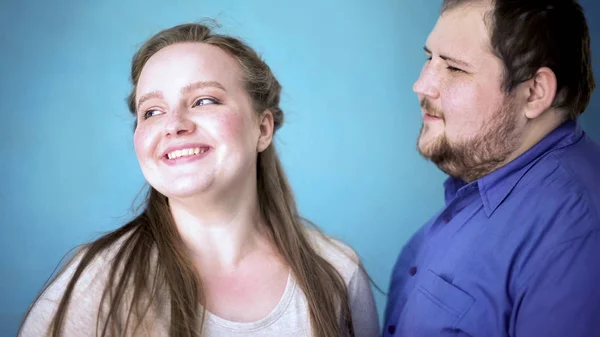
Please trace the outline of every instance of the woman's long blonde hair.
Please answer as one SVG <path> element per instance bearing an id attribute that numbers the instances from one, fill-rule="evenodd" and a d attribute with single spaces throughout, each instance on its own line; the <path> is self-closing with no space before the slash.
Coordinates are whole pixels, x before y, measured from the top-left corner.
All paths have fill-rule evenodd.
<path id="1" fill-rule="evenodd" d="M 88 266 L 101 253 L 120 243 L 110 267 L 107 283 L 103 293 L 98 317 L 105 317 L 97 328 L 101 336 L 133 334 L 141 326 L 151 307 L 156 304 L 158 294 L 164 290 L 170 303 L 169 337 L 201 336 L 205 313 L 205 300 L 198 274 L 202 272 L 194 267 L 175 226 L 166 197 L 150 186 L 143 210 L 136 218 L 122 227 L 86 245 L 82 251 L 81 258 L 67 286 L 51 323 L 50 336 L 60 336 L 75 285 Z M 296 281 L 307 298 L 312 332 L 315 337 L 330 337 L 344 335 L 354 336 L 345 282 L 335 268 L 316 251 L 309 240 L 305 221 L 299 215 L 292 192 L 273 144 L 257 156 L 257 186 L 260 211 L 276 247 L 290 267 Z M 136 115 L 135 93 L 140 74 L 147 61 L 159 50 L 176 43 L 206 43 L 220 48 L 237 60 L 243 74 L 244 85 L 257 113 L 269 110 L 273 113 L 276 131 L 282 124 L 285 116 L 279 106 L 281 87 L 269 67 L 254 50 L 239 39 L 214 33 L 208 26 L 201 24 L 183 24 L 159 32 L 142 45 L 132 59 L 131 78 L 134 87 L 127 100 L 131 114 Z M 155 262 L 149 256 L 156 256 Z M 49 284 L 62 273 L 63 269 Z"/>

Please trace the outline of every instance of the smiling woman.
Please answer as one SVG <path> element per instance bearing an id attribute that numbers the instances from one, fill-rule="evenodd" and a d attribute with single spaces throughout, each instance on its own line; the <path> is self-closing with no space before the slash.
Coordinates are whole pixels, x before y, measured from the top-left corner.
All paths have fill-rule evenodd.
<path id="1" fill-rule="evenodd" d="M 345 244 L 329 238 L 307 224 L 300 216 L 273 143 L 273 136 L 283 123 L 283 111 L 279 108 L 280 86 L 269 68 L 252 49 L 238 39 L 213 33 L 208 27 L 198 24 L 185 24 L 159 32 L 143 45 L 133 59 L 131 77 L 134 87 L 128 101 L 131 112 L 136 116 L 134 139 L 136 153 L 143 173 L 150 186 L 145 208 L 137 218 L 119 229 L 85 246 L 45 288 L 29 310 L 20 332 L 20 336 L 128 336 L 132 335 L 155 336 L 374 336 L 379 334 L 377 314 L 367 277 L 355 252 Z"/>

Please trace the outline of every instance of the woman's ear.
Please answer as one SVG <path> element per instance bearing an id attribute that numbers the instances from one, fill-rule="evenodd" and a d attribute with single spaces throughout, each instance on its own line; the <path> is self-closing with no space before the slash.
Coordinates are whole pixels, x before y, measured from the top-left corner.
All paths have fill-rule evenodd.
<path id="1" fill-rule="evenodd" d="M 272 112 L 267 109 L 259 116 L 259 128 L 260 134 L 258 139 L 257 148 L 257 152 L 262 152 L 271 144 L 274 130 L 274 117 Z"/>

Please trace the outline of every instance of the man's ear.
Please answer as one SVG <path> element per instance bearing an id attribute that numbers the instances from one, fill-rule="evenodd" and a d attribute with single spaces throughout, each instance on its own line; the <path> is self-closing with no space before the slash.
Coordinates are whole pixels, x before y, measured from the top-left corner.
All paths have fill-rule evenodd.
<path id="1" fill-rule="evenodd" d="M 525 116 L 529 119 L 534 119 L 540 116 L 544 112 L 550 108 L 556 96 L 557 82 L 554 72 L 549 67 L 541 67 L 531 79 L 521 84 L 521 88 L 518 90 L 523 90 L 526 100 L 523 108 Z"/>

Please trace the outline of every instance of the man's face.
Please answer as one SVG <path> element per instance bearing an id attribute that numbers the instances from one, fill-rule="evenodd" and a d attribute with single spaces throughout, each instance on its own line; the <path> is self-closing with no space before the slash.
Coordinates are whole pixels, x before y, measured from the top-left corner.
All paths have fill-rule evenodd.
<path id="1" fill-rule="evenodd" d="M 417 94 L 422 107 L 423 123 L 418 142 L 418 149 L 423 156 L 431 160 L 442 170 L 452 176 L 468 181 L 474 180 L 494 170 L 500 163 L 504 162 L 519 145 L 521 132 L 525 123 L 516 100 L 501 89 L 504 67 L 502 61 L 492 53 L 488 28 L 484 22 L 484 16 L 490 9 L 489 5 L 481 4 L 470 4 L 447 10 L 441 15 L 426 42 L 425 50 L 428 58 L 419 77 L 413 88 Z"/>

